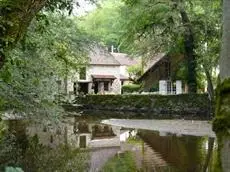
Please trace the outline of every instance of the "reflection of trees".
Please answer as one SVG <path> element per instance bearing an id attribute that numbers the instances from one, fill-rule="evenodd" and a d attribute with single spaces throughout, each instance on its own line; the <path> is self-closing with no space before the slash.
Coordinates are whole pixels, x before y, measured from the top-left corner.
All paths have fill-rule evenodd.
<path id="1" fill-rule="evenodd" d="M 206 156 L 205 163 L 204 162 L 203 172 L 206 172 L 208 167 L 209 166 L 213 151 L 214 143 L 214 138 L 209 138 L 208 141 L 208 152 Z"/>
<path id="2" fill-rule="evenodd" d="M 88 153 L 77 149 L 72 148 L 68 146 L 59 145 L 54 148 L 44 145 L 39 142 L 39 137 L 36 133 L 33 137 L 26 136 L 26 124 L 22 121 L 14 121 L 12 120 L 8 122 L 8 131 L 4 133 L 2 137 L 0 137 L 0 171 L 4 171 L 6 166 L 21 167 L 25 172 L 50 171 L 87 171 L 88 165 Z"/>
<path id="3" fill-rule="evenodd" d="M 3 170 L 5 166 L 9 166 L 12 164 L 16 165 L 20 163 L 21 163 L 21 159 L 25 158 L 25 154 L 26 150 L 28 147 L 28 141 L 26 133 L 26 124 L 24 121 L 14 120 L 9 120 L 8 122 L 7 120 L 8 128 L 8 132 L 7 130 L 1 139 L 0 137 L 0 171 L 5 171 Z"/>
<path id="4" fill-rule="evenodd" d="M 26 123 L 25 121 L 15 120 L 12 120 L 8 121 L 8 130 L 9 134 L 13 134 L 16 138 L 16 141 L 19 146 L 24 150 L 27 148 L 28 144 L 28 142 L 26 132 Z"/>
<path id="5" fill-rule="evenodd" d="M 202 166 L 204 161 L 204 148 L 202 148 L 202 144 L 204 140 L 203 138 L 192 136 L 188 136 L 178 137 L 174 135 L 168 135 L 163 137 L 158 135 L 158 133 L 150 131 L 140 131 L 139 134 L 142 139 L 155 151 L 161 154 L 161 155 L 164 159 L 166 161 L 176 167 L 181 171 L 186 172 L 194 172 L 203 170 Z"/>

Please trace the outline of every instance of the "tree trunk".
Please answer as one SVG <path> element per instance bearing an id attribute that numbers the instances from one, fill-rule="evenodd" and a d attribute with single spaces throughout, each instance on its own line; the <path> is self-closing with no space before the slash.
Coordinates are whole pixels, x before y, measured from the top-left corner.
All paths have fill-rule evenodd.
<path id="1" fill-rule="evenodd" d="M 210 73 L 206 67 L 204 67 L 205 74 L 207 79 L 208 85 L 208 89 L 207 87 L 210 101 L 213 101 L 214 97 L 214 90 L 212 80 L 211 74 Z"/>
<path id="2" fill-rule="evenodd" d="M 7 50 L 11 48 L 15 45 L 25 32 L 31 21 L 35 16 L 45 5 L 47 1 L 48 0 L 9 0 L 1 2 L 0 3 L 0 55 L 0 69 L 1 69 L 7 59 L 5 54 Z"/>
<path id="3" fill-rule="evenodd" d="M 187 78 L 188 90 L 189 93 L 196 93 L 197 91 L 196 73 L 196 62 L 194 50 L 194 35 L 193 33 L 191 24 L 187 14 L 184 9 L 180 9 L 180 13 L 185 30 L 184 35 L 184 43 L 185 53 L 185 57 L 187 60 L 187 66 L 188 74 Z"/>
<path id="4" fill-rule="evenodd" d="M 230 0 L 223 0 L 223 26 L 222 45 L 220 61 L 220 83 L 218 87 L 218 91 L 216 103 L 216 114 L 215 119 L 213 123 L 213 129 L 216 133 L 218 139 L 219 167 L 221 171 L 225 172 L 229 172 L 230 170 L 230 107 L 229 109 L 230 103 L 230 49 L 230 31 L 229 33 L 230 27 Z"/>
<path id="5" fill-rule="evenodd" d="M 224 0 L 223 7 L 223 33 L 222 42 L 223 42 L 222 46 L 220 62 L 220 77 L 223 82 L 224 79 L 228 79 L 230 76 L 230 71 L 229 67 L 230 63 L 230 43 L 230 32 L 229 34 L 230 26 L 230 1 L 228 0 Z"/>

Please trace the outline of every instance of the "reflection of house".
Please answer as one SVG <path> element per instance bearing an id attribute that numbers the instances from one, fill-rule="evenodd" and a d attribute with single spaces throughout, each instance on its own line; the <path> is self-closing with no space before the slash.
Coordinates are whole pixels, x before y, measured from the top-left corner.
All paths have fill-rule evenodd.
<path id="1" fill-rule="evenodd" d="M 57 127 L 49 125 L 45 126 L 38 125 L 38 124 L 27 127 L 27 135 L 32 136 L 37 135 L 41 144 L 46 145 L 53 147 L 57 146 L 57 145 L 69 143 L 68 144 L 74 147 L 85 148 L 110 147 L 120 146 L 120 127 L 118 127 L 102 124 L 90 123 L 90 124 L 84 121 L 78 122 L 77 123 L 75 119 L 67 119 L 71 121 L 69 121 L 61 124 Z"/>
<path id="2" fill-rule="evenodd" d="M 85 122 L 79 122 L 77 125 L 78 130 L 77 131 L 75 134 L 77 140 L 75 144 L 76 147 L 84 148 L 88 147 L 92 148 L 99 147 L 107 147 L 120 146 L 120 141 L 119 137 L 120 131 L 120 127 L 115 127 L 107 125 L 101 124 L 88 124 Z M 87 128 L 88 130 L 83 129 L 82 126 L 86 126 L 83 128 Z"/>
<path id="3" fill-rule="evenodd" d="M 183 56 L 179 55 L 175 56 L 169 56 L 168 54 L 160 53 L 154 57 L 145 64 L 147 64 L 143 74 L 137 81 L 142 82 L 144 91 L 161 91 L 163 85 L 163 90 L 166 89 L 166 93 L 175 91 L 176 93 L 176 83 L 179 92 L 182 93 L 181 86 L 181 81 L 176 82 L 175 86 L 171 81 L 175 71 L 177 70 L 178 64 L 182 60 Z M 158 87 L 160 86 L 161 88 Z"/>
<path id="4" fill-rule="evenodd" d="M 88 66 L 81 68 L 80 72 L 79 73 L 75 75 L 74 79 L 72 79 L 72 85 L 68 87 L 73 89 L 69 90 L 72 91 L 76 94 L 81 93 L 86 93 L 84 94 L 91 93 L 100 94 L 111 93 L 120 94 L 121 92 L 121 87 L 125 82 L 129 80 L 129 77 L 127 71 L 127 67 L 136 63 L 136 61 L 132 60 L 128 55 L 121 53 L 110 53 L 107 51 L 101 48 L 95 48 L 94 50 L 89 53 L 90 61 Z"/>

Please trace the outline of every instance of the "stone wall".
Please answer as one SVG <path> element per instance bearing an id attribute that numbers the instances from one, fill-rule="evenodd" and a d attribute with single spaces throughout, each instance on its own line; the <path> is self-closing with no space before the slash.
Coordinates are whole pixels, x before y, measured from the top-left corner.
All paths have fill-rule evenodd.
<path id="1" fill-rule="evenodd" d="M 81 97 L 76 98 L 76 103 L 82 105 L 84 109 L 91 110 L 101 110 L 118 111 L 123 112 L 127 111 L 132 112 L 142 112 L 147 113 L 166 114 L 189 115 L 201 115 L 210 118 L 210 109 L 211 104 L 206 94 L 182 94 L 180 95 L 123 95 L 88 95 Z"/>

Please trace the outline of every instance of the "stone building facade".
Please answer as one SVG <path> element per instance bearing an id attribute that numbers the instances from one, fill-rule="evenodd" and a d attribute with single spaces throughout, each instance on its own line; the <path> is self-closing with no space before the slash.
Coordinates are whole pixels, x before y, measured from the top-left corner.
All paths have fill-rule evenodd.
<path id="1" fill-rule="evenodd" d="M 110 53 L 106 50 L 102 48 L 97 47 L 89 53 L 89 64 L 83 67 L 77 72 L 75 72 L 74 76 L 68 80 L 68 93 L 75 94 L 121 94 L 121 89 L 123 84 L 129 83 L 129 76 L 127 71 L 127 67 L 133 65 L 137 63 L 137 61 L 130 58 L 127 54 L 121 53 Z"/>

